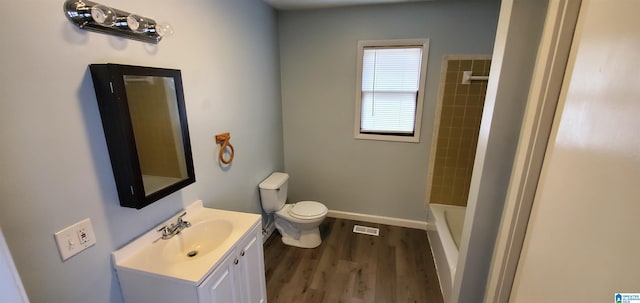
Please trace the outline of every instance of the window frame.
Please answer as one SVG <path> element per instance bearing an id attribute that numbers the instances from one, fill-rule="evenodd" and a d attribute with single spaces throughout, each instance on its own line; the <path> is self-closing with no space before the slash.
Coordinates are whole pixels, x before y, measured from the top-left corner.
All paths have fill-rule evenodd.
<path id="1" fill-rule="evenodd" d="M 388 141 L 420 143 L 420 133 L 424 100 L 424 95 L 426 84 L 426 76 L 428 59 L 429 39 L 396 39 L 392 40 L 358 40 L 357 63 L 356 96 L 355 109 L 354 138 L 358 139 Z M 416 110 L 414 118 L 414 130 L 413 135 L 401 134 L 379 134 L 365 133 L 361 132 L 362 98 L 362 83 L 363 63 L 364 49 L 373 47 L 385 48 L 398 47 L 420 47 L 422 50 L 419 85 L 416 103 Z"/>

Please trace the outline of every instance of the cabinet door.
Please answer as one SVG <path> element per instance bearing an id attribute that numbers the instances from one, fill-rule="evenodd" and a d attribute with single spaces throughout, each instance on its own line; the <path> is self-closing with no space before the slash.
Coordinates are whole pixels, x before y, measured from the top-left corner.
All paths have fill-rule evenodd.
<path id="1" fill-rule="evenodd" d="M 236 269 L 238 260 L 235 253 L 233 253 L 223 261 L 219 267 L 213 272 L 209 276 L 198 288 L 199 303 L 237 303 L 241 302 L 238 293 L 235 281 L 236 281 Z"/>
<path id="2" fill-rule="evenodd" d="M 256 229 L 239 247 L 238 256 L 239 260 L 237 268 L 238 272 L 238 282 L 241 288 L 240 292 L 243 303 L 262 303 L 266 302 L 266 290 L 262 237 L 259 229 Z"/>

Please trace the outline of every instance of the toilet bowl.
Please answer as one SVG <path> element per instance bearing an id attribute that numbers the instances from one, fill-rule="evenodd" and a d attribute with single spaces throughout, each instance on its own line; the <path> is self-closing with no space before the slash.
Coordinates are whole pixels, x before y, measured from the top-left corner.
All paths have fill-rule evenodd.
<path id="1" fill-rule="evenodd" d="M 287 191 L 288 185 L 288 174 L 276 172 L 272 174 L 259 185 L 262 206 L 264 211 L 268 214 L 273 214 L 275 218 L 275 226 L 282 236 L 282 242 L 287 245 L 305 248 L 315 248 L 321 244 L 321 238 L 318 226 L 320 225 L 325 218 L 328 210 L 326 206 L 321 203 L 314 201 L 301 201 L 296 203 L 286 204 Z"/>

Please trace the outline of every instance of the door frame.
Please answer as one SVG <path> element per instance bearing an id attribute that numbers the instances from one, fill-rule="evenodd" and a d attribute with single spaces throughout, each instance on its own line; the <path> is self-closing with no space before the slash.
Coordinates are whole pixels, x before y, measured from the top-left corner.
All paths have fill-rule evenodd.
<path id="1" fill-rule="evenodd" d="M 484 299 L 485 303 L 497 303 L 508 302 L 510 296 L 531 210 L 535 196 L 545 153 L 561 89 L 574 32 L 582 0 L 550 0 L 535 66 L 512 172 L 496 241 Z"/>

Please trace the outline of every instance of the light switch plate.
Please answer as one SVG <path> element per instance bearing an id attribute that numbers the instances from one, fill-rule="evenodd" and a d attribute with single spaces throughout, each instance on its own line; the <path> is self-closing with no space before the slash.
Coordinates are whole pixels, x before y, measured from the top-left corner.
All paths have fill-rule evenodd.
<path id="1" fill-rule="evenodd" d="M 95 236 L 91 222 L 89 218 L 88 218 L 81 221 L 55 233 L 54 237 L 55 237 L 62 260 L 64 261 L 89 247 L 94 245 L 96 242 Z"/>

